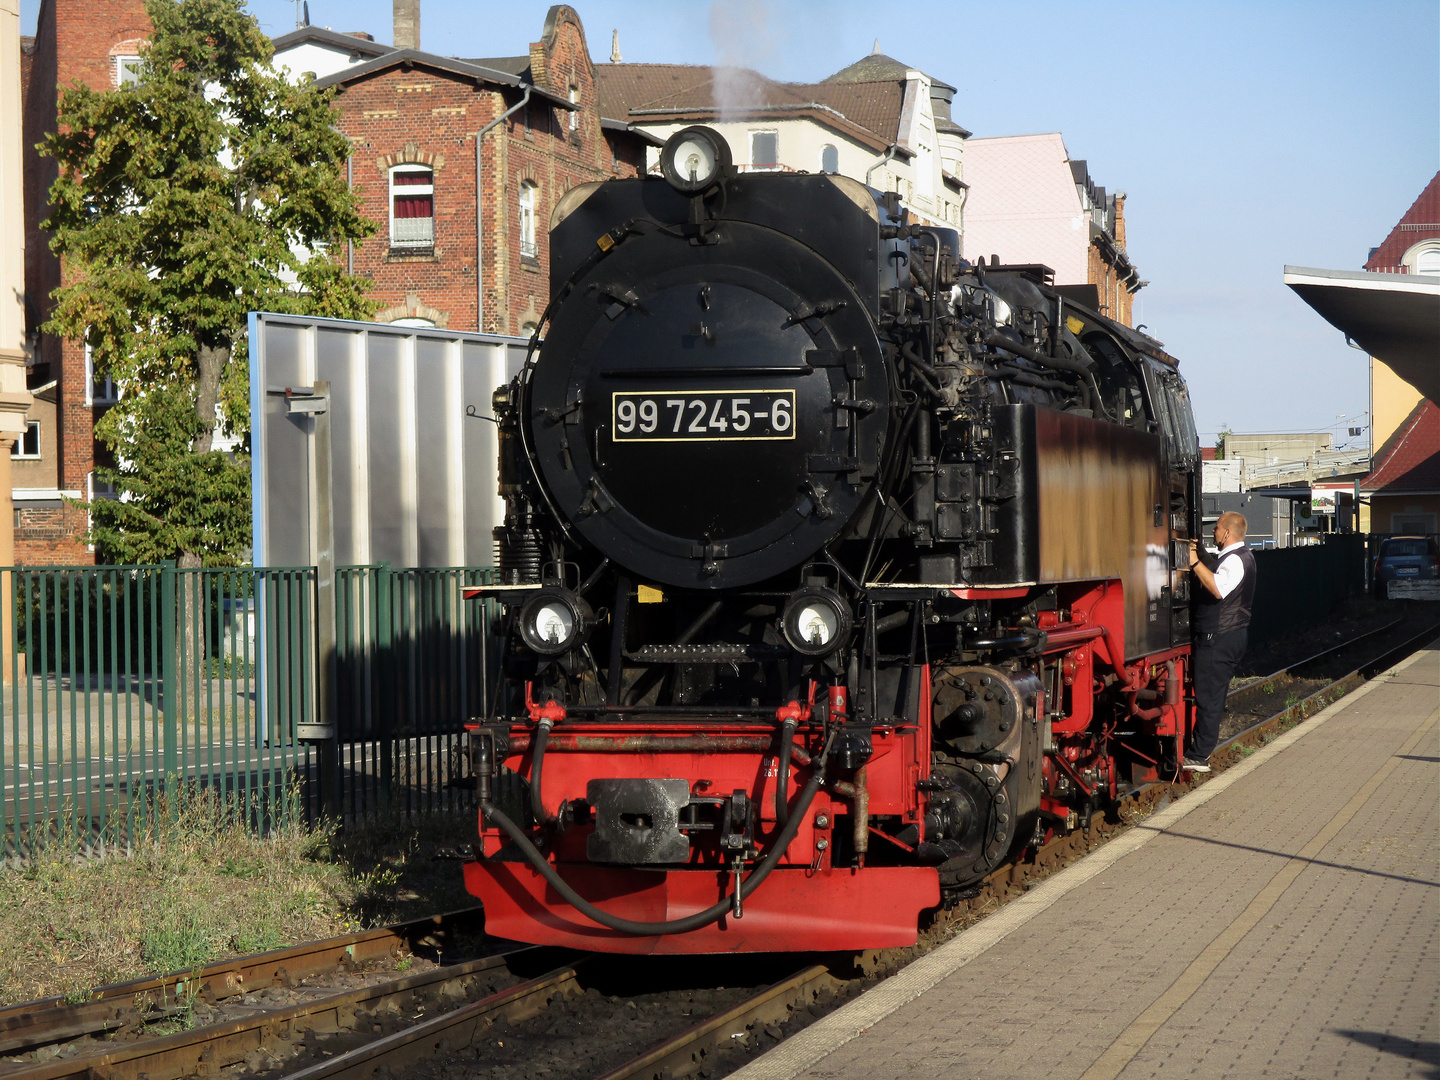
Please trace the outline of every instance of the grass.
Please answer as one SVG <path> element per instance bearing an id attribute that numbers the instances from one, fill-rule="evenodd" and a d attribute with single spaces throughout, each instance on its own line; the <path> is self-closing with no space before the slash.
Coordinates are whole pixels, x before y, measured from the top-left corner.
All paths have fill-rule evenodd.
<path id="1" fill-rule="evenodd" d="M 56 996 L 83 1002 L 91 987 L 157 974 L 191 970 L 230 956 L 258 952 L 469 905 L 458 861 L 433 859 L 434 849 L 472 842 L 475 823 L 470 814 L 378 822 L 341 831 L 331 826 L 282 825 L 262 839 L 246 828 L 233 803 L 202 790 L 184 791 L 167 803 L 162 795 L 150 809 L 151 826 L 127 854 L 85 859 L 57 842 L 41 846 L 27 863 L 0 867 L 0 1004 Z"/>

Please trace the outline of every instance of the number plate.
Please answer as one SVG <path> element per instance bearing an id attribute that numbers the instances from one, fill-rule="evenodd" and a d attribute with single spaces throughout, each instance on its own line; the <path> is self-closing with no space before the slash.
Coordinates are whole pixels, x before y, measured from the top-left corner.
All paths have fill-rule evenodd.
<path id="1" fill-rule="evenodd" d="M 1419 567 L 1397 567 L 1396 572 L 1397 576 L 1418 576 L 1419 572 Z"/>
<path id="2" fill-rule="evenodd" d="M 795 390 L 756 390 L 692 391 L 683 394 L 633 391 L 614 392 L 612 396 L 612 437 L 615 442 L 787 440 L 795 438 Z"/>

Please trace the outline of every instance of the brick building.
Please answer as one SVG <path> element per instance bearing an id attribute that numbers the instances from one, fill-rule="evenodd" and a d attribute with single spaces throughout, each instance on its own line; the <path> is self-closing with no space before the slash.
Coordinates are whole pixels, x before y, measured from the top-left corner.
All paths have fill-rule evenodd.
<path id="1" fill-rule="evenodd" d="M 1126 325 L 1132 325 L 1133 296 L 1144 285 L 1126 252 L 1125 196 L 1096 185 L 1084 160 L 1071 160 L 1060 133 L 969 139 L 966 143 L 966 178 L 971 190 L 966 206 L 965 258 L 972 260 L 997 256 L 1006 264 L 1041 264 L 1054 270 L 1054 283 L 1071 297 Z"/>
<path id="2" fill-rule="evenodd" d="M 107 381 L 93 379 L 84 343 L 38 333 L 50 312 L 50 295 L 66 278 L 65 266 L 52 252 L 40 224 L 48 215 L 48 192 L 57 172 L 54 160 L 40 157 L 34 146 L 56 127 L 60 91 L 77 80 L 95 89 L 113 89 L 135 79 L 141 46 L 151 32 L 143 0 L 41 0 L 35 37 L 22 39 L 26 323 L 32 361 L 27 381 L 36 398 L 30 412 L 30 431 L 12 453 L 12 479 L 15 508 L 15 558 L 18 563 L 92 563 L 95 558 L 82 539 L 89 522 L 83 509 L 65 503 L 64 499 L 88 499 L 96 495 L 94 473 L 99 452 L 93 433 L 94 421 L 115 397 Z"/>
<path id="3" fill-rule="evenodd" d="M 376 320 L 507 334 L 526 334 L 537 324 L 548 302 L 548 223 L 556 203 L 574 186 L 643 172 L 646 147 L 658 141 L 624 121 L 604 118 L 597 105 L 596 78 L 579 15 L 566 5 L 551 7 L 540 38 L 525 55 L 493 58 L 452 58 L 409 47 L 380 50 L 365 36 L 338 67 L 346 36 L 303 29 L 276 39 L 276 64 L 317 73 L 316 88 L 337 87 L 338 126 L 352 141 L 351 179 L 366 212 L 379 226 L 377 234 L 343 254 L 352 270 L 375 280 L 372 296 L 383 304 Z M 330 74 L 319 74 L 328 63 L 337 66 Z"/>
<path id="4" fill-rule="evenodd" d="M 526 333 L 548 302 L 548 221 L 555 202 L 578 183 L 637 174 L 654 139 L 624 122 L 603 119 L 596 106 L 595 77 L 579 16 L 569 6 L 551 8 L 540 39 L 525 55 L 481 60 L 451 58 L 378 43 L 370 36 L 306 27 L 276 39 L 276 63 L 297 77 L 339 87 L 339 124 L 355 145 L 351 177 L 379 231 L 370 240 L 338 255 L 356 272 L 375 279 L 380 319 L 504 333 Z M 41 0 L 36 35 L 21 42 L 26 323 L 31 362 L 26 380 L 34 395 L 28 434 L 18 440 L 11 458 L 17 563 L 93 563 L 95 554 L 83 542 L 89 515 L 72 501 L 97 497 L 95 468 L 105 451 L 94 439 L 94 422 L 116 398 L 112 385 L 94 378 L 84 344 L 38 333 L 50 312 L 50 297 L 67 273 L 41 230 L 57 165 L 34 148 L 55 127 L 61 89 L 78 80 L 96 89 L 114 89 L 134 79 L 142 46 L 152 31 L 142 0 Z M 400 32 L 418 35 L 418 4 L 413 22 Z M 476 132 L 482 132 L 478 176 L 476 146 Z"/>

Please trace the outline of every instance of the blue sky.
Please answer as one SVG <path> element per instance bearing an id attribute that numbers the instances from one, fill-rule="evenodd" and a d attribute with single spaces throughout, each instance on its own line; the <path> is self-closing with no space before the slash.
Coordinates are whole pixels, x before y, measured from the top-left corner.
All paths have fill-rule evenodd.
<path id="1" fill-rule="evenodd" d="M 1087 159 L 1095 182 L 1127 193 L 1128 250 L 1148 286 L 1137 297 L 1137 318 L 1179 358 L 1194 395 L 1203 442 L 1223 425 L 1237 431 L 1330 430 L 1361 424 L 1368 397 L 1365 359 L 1281 283 L 1284 264 L 1357 270 L 1440 168 L 1440 0 L 1350 2 L 1073 2 L 952 0 L 901 7 L 864 0 L 576 0 L 595 60 L 607 61 L 615 28 L 625 61 L 707 64 L 724 57 L 784 80 L 817 81 L 869 52 L 877 37 L 882 51 L 958 87 L 953 116 L 978 136 L 1061 131 L 1072 157 Z M 538 39 L 549 4 L 540 0 L 422 0 L 422 47 L 450 55 L 514 55 Z M 310 0 L 311 23 L 391 40 L 392 0 Z M 251 9 L 270 34 L 285 33 L 296 24 L 293 0 L 250 0 Z M 39 0 L 22 0 L 22 17 L 33 25 Z"/>

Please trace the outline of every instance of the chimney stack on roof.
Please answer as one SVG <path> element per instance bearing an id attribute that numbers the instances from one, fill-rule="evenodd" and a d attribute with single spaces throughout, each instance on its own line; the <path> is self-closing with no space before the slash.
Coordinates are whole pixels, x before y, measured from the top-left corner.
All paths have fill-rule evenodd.
<path id="1" fill-rule="evenodd" d="M 622 62 L 623 58 L 621 54 L 618 39 L 618 28 L 612 31 L 612 52 L 610 56 L 610 62 L 614 63 L 618 63 Z"/>
<path id="2" fill-rule="evenodd" d="M 420 0 L 393 0 L 393 19 L 394 25 L 393 44 L 396 49 L 420 49 Z"/>

